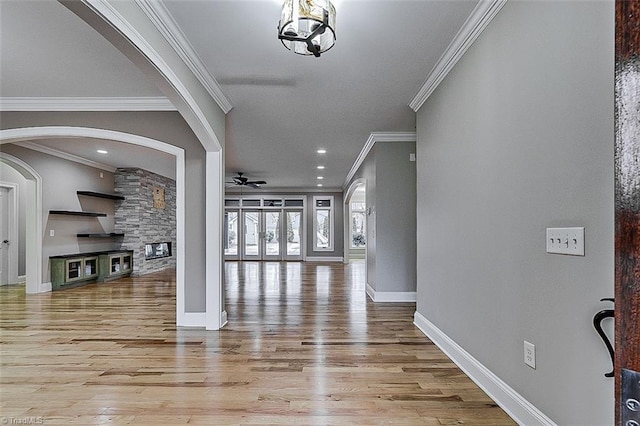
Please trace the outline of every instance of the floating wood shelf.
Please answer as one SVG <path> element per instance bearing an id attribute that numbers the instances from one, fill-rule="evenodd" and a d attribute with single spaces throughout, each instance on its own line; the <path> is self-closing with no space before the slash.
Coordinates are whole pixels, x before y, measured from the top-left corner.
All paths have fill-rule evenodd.
<path id="1" fill-rule="evenodd" d="M 108 215 L 105 213 L 87 212 L 77 211 L 55 210 L 50 210 L 48 214 L 59 215 L 81 216 L 90 217 L 105 217 Z"/>
<path id="2" fill-rule="evenodd" d="M 115 194 L 111 194 L 95 192 L 91 191 L 77 191 L 77 195 L 87 196 L 92 197 L 108 199 L 115 200 L 122 200 L 126 199 L 123 196 Z"/>
<path id="3" fill-rule="evenodd" d="M 86 238 L 111 238 L 124 237 L 125 233 L 80 233 L 76 235 L 78 236 L 76 237 Z"/>

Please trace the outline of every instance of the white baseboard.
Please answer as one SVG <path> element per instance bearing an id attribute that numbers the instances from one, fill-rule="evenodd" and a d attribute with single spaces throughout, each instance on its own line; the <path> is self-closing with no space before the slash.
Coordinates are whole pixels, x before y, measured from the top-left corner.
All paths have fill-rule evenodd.
<path id="1" fill-rule="evenodd" d="M 394 302 L 416 302 L 417 299 L 416 292 L 387 292 L 375 291 L 367 282 L 366 290 L 367 294 L 373 302 L 389 303 Z"/>
<path id="2" fill-rule="evenodd" d="M 26 284 L 26 275 L 21 275 L 19 276 L 18 277 L 18 284 Z"/>
<path id="3" fill-rule="evenodd" d="M 182 317 L 181 321 L 176 325 L 180 327 L 206 327 L 206 313 L 202 312 L 194 312 L 196 313 L 189 312 L 185 312 Z"/>
<path id="4" fill-rule="evenodd" d="M 368 283 L 366 285 L 366 292 L 370 299 L 374 302 L 375 302 L 375 291 L 372 286 Z"/>
<path id="5" fill-rule="evenodd" d="M 520 425 L 535 426 L 558 426 L 539 410 L 461 347 L 421 314 L 417 312 L 414 315 L 414 324 L 434 343 L 468 376 L 482 389 L 511 417 Z"/>
<path id="6" fill-rule="evenodd" d="M 220 328 L 222 328 L 228 323 L 228 319 L 227 312 L 228 311 L 224 310 L 221 315 L 221 324 Z"/>
<path id="7" fill-rule="evenodd" d="M 343 262 L 345 258 L 341 257 L 307 257 L 305 260 L 309 262 Z"/>
<path id="8" fill-rule="evenodd" d="M 37 288 L 36 292 L 32 293 L 27 293 L 30 294 L 36 294 L 50 292 L 52 291 L 52 284 L 51 282 L 48 282 L 44 283 L 40 283 Z"/>

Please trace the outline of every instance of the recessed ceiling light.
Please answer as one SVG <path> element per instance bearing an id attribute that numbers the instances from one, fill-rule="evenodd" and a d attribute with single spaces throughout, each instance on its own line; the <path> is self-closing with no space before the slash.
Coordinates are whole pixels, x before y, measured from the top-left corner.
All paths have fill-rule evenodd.
<path id="1" fill-rule="evenodd" d="M 326 149 L 318 149 L 317 152 L 319 154 L 326 154 L 327 150 L 326 152 Z"/>
<path id="2" fill-rule="evenodd" d="M 324 177 L 322 176 L 317 176 L 317 179 L 320 180 L 324 179 Z"/>
<path id="3" fill-rule="evenodd" d="M 317 166 L 317 169 L 321 170 L 325 169 L 325 166 Z"/>
<path id="4" fill-rule="evenodd" d="M 323 184 L 317 184 L 317 187 L 323 187 Z"/>
<path id="5" fill-rule="evenodd" d="M 101 149 L 100 149 L 96 151 L 99 153 L 102 154 L 108 154 L 108 151 Z"/>

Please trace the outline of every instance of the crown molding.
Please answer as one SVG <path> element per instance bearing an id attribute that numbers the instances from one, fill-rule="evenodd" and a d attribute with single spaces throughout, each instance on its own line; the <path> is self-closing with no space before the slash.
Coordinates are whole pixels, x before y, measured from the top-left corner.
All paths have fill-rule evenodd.
<path id="1" fill-rule="evenodd" d="M 208 151 L 217 151 L 222 149 L 222 145 L 211 125 L 206 115 L 183 81 L 156 50 L 152 44 L 146 39 L 139 32 L 118 10 L 114 5 L 107 0 L 82 0 L 83 5 L 87 7 L 116 30 L 125 39 L 135 47 L 140 53 L 144 55 L 174 89 L 176 94 L 182 99 L 193 115 L 204 134 L 198 137 L 203 147 Z M 192 129 L 198 136 L 200 132 L 192 125 Z"/>
<path id="2" fill-rule="evenodd" d="M 507 0 L 480 0 L 477 5 L 436 64 L 409 105 L 416 113 L 424 103 L 479 36 L 507 2 Z"/>
<path id="3" fill-rule="evenodd" d="M 177 111 L 175 107 L 166 97 L 0 97 L 0 111 Z"/>
<path id="4" fill-rule="evenodd" d="M 162 35 L 197 78 L 210 95 L 224 112 L 226 115 L 233 107 L 233 106 L 222 90 L 219 84 L 213 76 L 209 73 L 204 64 L 162 1 L 158 0 L 135 0 L 137 4 L 143 11 Z"/>
<path id="5" fill-rule="evenodd" d="M 417 138 L 416 132 L 372 132 L 369 137 L 360 153 L 351 168 L 347 176 L 343 185 L 343 191 L 346 191 L 350 182 L 372 148 L 376 142 L 415 142 Z"/>
<path id="6" fill-rule="evenodd" d="M 114 173 L 117 168 L 112 166 L 90 160 L 45 146 L 33 142 L 23 141 L 21 142 L 15 142 L 14 144 L 22 147 L 50 155 L 70 161 L 106 171 Z"/>

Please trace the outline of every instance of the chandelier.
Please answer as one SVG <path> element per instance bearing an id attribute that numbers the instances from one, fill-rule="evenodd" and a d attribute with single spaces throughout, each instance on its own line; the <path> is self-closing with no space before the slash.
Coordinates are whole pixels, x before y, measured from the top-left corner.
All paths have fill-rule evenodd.
<path id="1" fill-rule="evenodd" d="M 335 32 L 336 10 L 330 0 L 285 0 L 283 4 L 280 22 L 278 28 L 278 37 L 286 48 L 297 54 L 318 57 L 332 47 L 336 41 Z"/>

